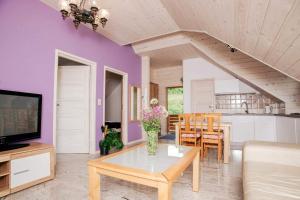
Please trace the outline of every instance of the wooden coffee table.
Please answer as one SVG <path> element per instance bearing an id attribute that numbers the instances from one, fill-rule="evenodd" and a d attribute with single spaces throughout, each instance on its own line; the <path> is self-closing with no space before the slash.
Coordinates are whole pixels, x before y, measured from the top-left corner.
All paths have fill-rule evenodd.
<path id="1" fill-rule="evenodd" d="M 89 200 L 101 200 L 100 187 L 100 175 L 104 175 L 152 187 L 158 188 L 158 200 L 172 200 L 172 184 L 193 161 L 193 191 L 195 192 L 199 191 L 199 180 L 200 172 L 199 157 L 200 147 L 195 147 L 177 146 L 169 144 L 159 144 L 157 152 L 155 156 L 149 156 L 146 148 L 144 144 L 141 144 L 101 158 L 88 161 L 89 181 Z"/>

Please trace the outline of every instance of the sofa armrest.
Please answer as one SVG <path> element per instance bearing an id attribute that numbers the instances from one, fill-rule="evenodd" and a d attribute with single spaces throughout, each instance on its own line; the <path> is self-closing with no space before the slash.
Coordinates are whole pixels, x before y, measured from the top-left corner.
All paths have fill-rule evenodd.
<path id="1" fill-rule="evenodd" d="M 243 150 L 243 162 L 261 162 L 270 163 L 300 167 L 300 146 L 298 145 L 290 144 L 286 144 L 270 142 L 264 142 L 252 141 L 246 143 Z"/>

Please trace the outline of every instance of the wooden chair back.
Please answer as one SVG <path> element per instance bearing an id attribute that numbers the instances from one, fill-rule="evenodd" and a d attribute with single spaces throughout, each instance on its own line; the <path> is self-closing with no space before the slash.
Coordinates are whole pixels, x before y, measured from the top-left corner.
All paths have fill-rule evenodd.
<path id="1" fill-rule="evenodd" d="M 204 115 L 204 119 L 207 124 L 207 128 L 205 132 L 205 134 L 217 134 L 215 133 L 221 134 L 221 113 L 207 113 L 205 114 Z"/>
<path id="2" fill-rule="evenodd" d="M 200 124 L 200 130 L 202 130 L 202 128 L 205 118 L 204 117 L 204 113 L 196 113 L 195 116 L 197 126 L 199 127 Z"/>
<path id="3" fill-rule="evenodd" d="M 196 132 L 196 118 L 195 114 L 189 113 L 185 113 L 187 114 L 180 114 L 178 115 L 179 123 L 179 128 L 180 132 Z"/>
<path id="4" fill-rule="evenodd" d="M 204 113 L 205 122 L 208 125 L 202 130 L 202 134 L 201 147 L 203 150 L 201 153 L 201 158 L 202 158 L 207 154 L 208 148 L 217 148 L 218 150 L 218 161 L 220 161 L 222 156 L 223 148 L 222 139 L 223 141 L 223 134 L 221 130 L 221 113 L 206 113 L 205 115 Z"/>

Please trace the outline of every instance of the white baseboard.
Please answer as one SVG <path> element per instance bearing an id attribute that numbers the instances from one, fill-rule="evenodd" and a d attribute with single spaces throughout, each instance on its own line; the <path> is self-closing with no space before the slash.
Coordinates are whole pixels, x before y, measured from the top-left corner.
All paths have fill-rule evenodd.
<path id="1" fill-rule="evenodd" d="M 142 138 L 141 139 L 135 140 L 128 143 L 127 144 L 126 146 L 131 145 L 132 145 L 146 141 Z"/>
<path id="2" fill-rule="evenodd" d="M 98 154 L 99 155 L 100 154 L 100 150 L 96 151 L 90 155 L 94 155 Z"/>

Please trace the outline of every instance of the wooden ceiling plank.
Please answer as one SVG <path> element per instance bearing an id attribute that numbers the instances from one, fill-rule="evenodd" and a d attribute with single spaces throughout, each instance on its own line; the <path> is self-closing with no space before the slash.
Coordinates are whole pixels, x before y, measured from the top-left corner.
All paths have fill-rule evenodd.
<path id="1" fill-rule="evenodd" d="M 235 12 L 234 29 L 234 33 L 233 33 L 235 38 L 234 45 L 236 47 L 241 47 L 243 43 L 245 40 L 246 34 L 245 36 L 246 30 L 245 32 L 247 25 L 247 20 L 249 12 L 249 8 L 251 3 L 251 0 L 235 0 L 234 7 L 235 5 L 234 14 Z"/>
<path id="2" fill-rule="evenodd" d="M 190 29 L 195 27 L 199 30 L 205 30 L 206 28 L 204 21 L 205 17 L 205 14 L 199 8 L 200 5 L 202 5 L 202 2 L 196 2 L 192 0 L 184 0 L 186 1 L 178 0 L 161 0 L 162 3 L 168 11 L 169 13 L 175 21 L 180 28 L 181 29 Z M 196 3 L 196 6 L 193 5 Z M 198 20 L 193 20 L 193 19 L 197 19 Z"/>
<path id="3" fill-rule="evenodd" d="M 300 80 L 299 78 L 300 74 L 300 59 L 298 60 L 296 61 L 298 62 L 293 63 L 295 64 L 291 66 L 288 70 L 288 72 L 294 75 L 294 77 L 299 79 Z"/>
<path id="4" fill-rule="evenodd" d="M 292 10 L 288 16 L 286 21 L 283 25 L 280 31 L 272 45 L 269 52 L 268 53 L 264 59 L 268 64 L 269 62 L 272 66 L 273 65 L 277 62 L 284 53 L 294 42 L 299 35 L 300 31 L 300 1 L 296 1 L 295 5 L 294 5 Z"/>
<path id="5" fill-rule="evenodd" d="M 218 8 L 215 14 L 217 16 L 217 20 L 221 22 L 219 24 L 221 27 L 220 34 L 222 33 L 223 35 L 223 39 L 229 44 L 233 45 L 234 43 L 234 33 L 233 35 L 235 28 L 234 20 L 235 16 L 235 8 L 234 4 L 235 0 L 217 0 L 218 6 Z"/>
<path id="6" fill-rule="evenodd" d="M 266 13 L 270 0 L 251 0 L 251 3 L 248 9 L 249 9 L 249 13 L 247 17 L 246 30 L 242 30 L 245 32 L 245 39 L 240 47 L 242 49 L 244 49 L 247 53 L 251 54 L 254 52 L 255 46 L 262 28 L 265 17 L 266 17 Z"/>
<path id="7" fill-rule="evenodd" d="M 295 64 L 300 58 L 300 33 L 298 37 L 296 40 L 286 51 L 280 58 L 276 63 L 275 66 L 280 69 L 280 70 L 285 71 Z M 298 70 L 300 71 L 300 66 Z M 293 76 L 293 73 L 290 74 Z M 288 71 L 287 72 L 288 74 Z"/>
<path id="8" fill-rule="evenodd" d="M 264 20 L 263 26 L 260 33 L 259 38 L 257 41 L 255 49 L 252 55 L 256 58 L 260 60 L 264 60 L 263 59 L 267 53 L 275 39 L 276 36 L 279 32 L 294 4 L 295 0 L 284 0 L 284 4 L 282 0 L 270 0 L 270 2 L 265 19 Z"/>

